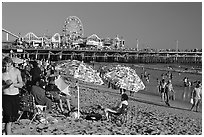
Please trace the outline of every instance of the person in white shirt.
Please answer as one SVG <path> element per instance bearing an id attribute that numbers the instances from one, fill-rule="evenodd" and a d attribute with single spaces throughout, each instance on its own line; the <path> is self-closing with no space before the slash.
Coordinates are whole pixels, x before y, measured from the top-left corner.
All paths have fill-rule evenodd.
<path id="1" fill-rule="evenodd" d="M 173 95 L 173 99 L 171 100 L 173 100 L 175 96 L 174 97 L 174 91 L 173 86 L 171 82 L 171 80 L 168 80 L 167 84 L 165 86 L 165 92 L 164 90 L 165 98 L 165 103 L 169 106 L 170 106 L 169 102 L 170 96 L 171 95 Z M 173 94 L 172 94 L 172 93 L 173 93 Z"/>
<path id="2" fill-rule="evenodd" d="M 193 99 L 193 103 L 192 106 L 190 110 L 192 111 L 195 105 L 196 107 L 196 112 L 198 112 L 198 107 L 201 101 L 202 95 L 202 91 L 201 82 L 198 82 L 196 86 L 193 90 L 191 94 L 191 98 Z"/>

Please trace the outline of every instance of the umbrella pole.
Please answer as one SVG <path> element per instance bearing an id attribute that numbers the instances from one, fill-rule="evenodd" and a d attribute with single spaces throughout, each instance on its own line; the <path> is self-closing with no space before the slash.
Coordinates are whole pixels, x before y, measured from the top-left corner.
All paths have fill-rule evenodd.
<path id="1" fill-rule="evenodd" d="M 79 85 L 77 81 L 77 85 L 78 95 L 78 120 L 79 118 L 79 106 L 80 108 L 79 103 Z"/>

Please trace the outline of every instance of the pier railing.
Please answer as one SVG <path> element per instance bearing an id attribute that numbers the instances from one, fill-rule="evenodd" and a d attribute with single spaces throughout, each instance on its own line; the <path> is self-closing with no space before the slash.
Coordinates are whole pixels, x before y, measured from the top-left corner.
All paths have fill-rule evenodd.
<path id="1" fill-rule="evenodd" d="M 202 52 L 146 52 L 130 51 L 108 50 L 85 50 L 75 49 L 71 50 L 69 49 L 65 50 L 59 49 L 39 49 L 31 48 L 27 49 L 23 48 L 2 48 L 2 53 L 5 55 L 13 56 L 17 56 L 21 58 L 40 59 L 49 59 L 52 61 L 64 60 L 71 59 L 82 60 L 85 62 L 95 61 L 98 62 L 110 62 L 131 63 L 185 63 L 190 63 L 201 64 L 202 62 Z"/>

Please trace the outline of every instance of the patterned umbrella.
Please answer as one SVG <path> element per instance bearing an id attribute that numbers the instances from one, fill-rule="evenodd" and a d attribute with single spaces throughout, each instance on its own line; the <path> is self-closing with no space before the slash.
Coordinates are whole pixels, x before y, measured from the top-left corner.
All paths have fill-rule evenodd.
<path id="1" fill-rule="evenodd" d="M 121 66 L 122 65 L 118 65 L 116 66 L 111 68 L 111 71 L 110 71 L 106 73 L 105 72 L 104 78 L 112 81 L 118 81 L 116 82 L 116 86 L 117 86 L 124 89 L 132 91 L 137 92 L 140 90 L 146 89 L 145 88 L 145 86 L 141 79 L 140 79 L 138 75 L 137 75 L 135 70 L 129 67 Z"/>
<path id="2" fill-rule="evenodd" d="M 56 70 L 62 71 L 61 72 L 65 75 L 63 76 L 67 77 L 65 76 L 70 77 L 70 76 L 76 79 L 90 83 L 96 84 L 98 85 L 102 85 L 103 83 L 102 79 L 100 78 L 99 73 L 98 73 L 90 66 L 82 62 L 75 60 L 68 60 L 63 62 L 62 62 L 56 66 Z M 79 96 L 80 92 L 79 91 L 79 86 L 77 82 L 78 101 L 78 119 L 80 115 L 79 111 L 80 109 L 80 100 Z M 66 89 L 61 92 L 65 92 L 63 93 L 67 94 L 66 92 L 67 88 L 64 88 Z M 58 84 L 59 86 L 61 85 L 59 84 Z"/>
<path id="3" fill-rule="evenodd" d="M 61 62 L 60 64 L 56 66 L 56 70 L 58 70 L 63 74 L 68 77 L 70 77 L 70 76 L 76 79 L 90 83 L 93 83 L 98 85 L 102 85 L 104 83 L 97 72 L 97 71 L 92 68 L 93 67 L 82 62 L 75 60 L 69 60 L 67 61 Z"/>

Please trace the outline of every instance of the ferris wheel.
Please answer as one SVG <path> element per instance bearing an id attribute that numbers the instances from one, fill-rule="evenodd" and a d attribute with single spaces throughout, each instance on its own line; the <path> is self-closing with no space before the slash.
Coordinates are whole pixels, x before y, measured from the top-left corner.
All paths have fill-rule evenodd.
<path id="1" fill-rule="evenodd" d="M 83 26 L 81 21 L 78 17 L 74 16 L 69 16 L 65 21 L 64 27 L 63 30 L 63 35 L 69 39 L 73 40 L 74 39 L 80 38 L 82 37 L 84 32 L 83 30 Z"/>

